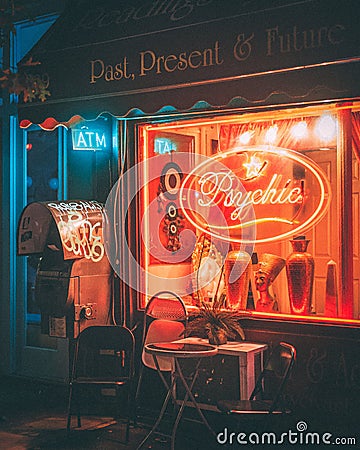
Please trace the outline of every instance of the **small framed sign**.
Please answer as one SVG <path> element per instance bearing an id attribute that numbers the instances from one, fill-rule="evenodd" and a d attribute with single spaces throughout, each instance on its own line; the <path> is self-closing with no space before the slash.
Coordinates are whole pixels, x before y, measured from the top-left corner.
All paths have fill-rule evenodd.
<path id="1" fill-rule="evenodd" d="M 84 151 L 88 150 L 93 151 L 110 151 L 112 143 L 111 125 L 108 120 L 101 119 L 94 121 L 81 122 L 71 130 L 72 136 L 72 146 L 73 150 L 77 150 Z"/>

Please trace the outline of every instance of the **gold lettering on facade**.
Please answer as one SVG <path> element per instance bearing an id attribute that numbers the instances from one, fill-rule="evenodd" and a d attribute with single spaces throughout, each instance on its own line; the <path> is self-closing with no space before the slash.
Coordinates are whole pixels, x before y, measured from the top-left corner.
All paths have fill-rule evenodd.
<path id="1" fill-rule="evenodd" d="M 250 55 L 252 50 L 251 41 L 254 37 L 254 33 L 251 34 L 247 39 L 243 33 L 237 36 L 237 39 L 233 52 L 235 59 L 239 61 L 243 61 L 247 59 Z"/>
<path id="2" fill-rule="evenodd" d="M 140 76 L 145 76 L 151 73 L 161 74 L 165 72 L 170 73 L 177 70 L 182 71 L 189 69 L 197 69 L 203 67 L 217 66 L 223 64 L 224 61 L 220 53 L 220 46 L 218 40 L 214 44 L 213 48 L 208 48 L 201 50 L 194 50 L 190 52 L 182 52 L 176 55 L 175 54 L 165 55 L 158 55 L 152 50 L 147 50 L 140 53 Z"/>
<path id="3" fill-rule="evenodd" d="M 277 54 L 299 52 L 311 49 L 319 49 L 327 46 L 328 45 L 338 45 L 344 41 L 344 35 L 345 27 L 339 23 L 328 27 L 322 27 L 318 29 L 299 30 L 295 24 L 290 31 L 282 31 L 278 26 L 271 28 L 265 30 L 266 36 L 266 56 L 273 56 Z"/>
<path id="4" fill-rule="evenodd" d="M 91 72 L 90 77 L 90 83 L 93 84 L 102 79 L 107 82 L 116 80 L 127 79 L 134 79 L 134 74 L 129 73 L 128 62 L 126 55 L 121 62 L 113 65 L 105 63 L 102 59 L 98 59 L 90 61 Z"/>

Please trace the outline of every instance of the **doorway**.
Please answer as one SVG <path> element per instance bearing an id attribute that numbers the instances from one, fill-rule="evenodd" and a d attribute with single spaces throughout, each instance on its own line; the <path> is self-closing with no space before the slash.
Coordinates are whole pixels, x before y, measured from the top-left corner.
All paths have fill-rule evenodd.
<path id="1" fill-rule="evenodd" d="M 113 145 L 101 152 L 87 150 L 81 151 L 73 148 L 72 135 L 71 130 L 59 127 L 51 131 L 36 129 L 24 132 L 24 186 L 23 207 L 33 202 L 41 202 L 58 201 L 70 199 L 83 200 L 95 200 L 104 203 L 115 179 L 117 163 Z M 67 381 L 69 373 L 69 337 L 53 337 L 42 332 L 40 308 L 35 293 L 35 284 L 37 270 L 42 254 L 33 254 L 28 256 L 18 256 L 20 268 L 17 278 L 17 284 L 20 288 L 20 294 L 18 301 L 18 321 L 20 328 L 17 334 L 16 343 L 17 350 L 16 373 L 23 376 L 62 382 Z M 111 122 L 108 130 L 113 131 Z"/>

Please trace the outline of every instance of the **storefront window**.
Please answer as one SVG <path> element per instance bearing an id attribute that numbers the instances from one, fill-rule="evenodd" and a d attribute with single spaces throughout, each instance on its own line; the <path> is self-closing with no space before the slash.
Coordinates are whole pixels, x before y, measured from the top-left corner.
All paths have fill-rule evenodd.
<path id="1" fill-rule="evenodd" d="M 67 134 L 67 190 L 69 199 L 96 200 L 104 203 L 114 181 L 114 173 L 116 168 L 114 146 L 112 130 L 113 124 L 113 120 L 108 117 L 103 116 L 93 121 L 82 121 L 77 125 L 72 127 Z"/>
<path id="2" fill-rule="evenodd" d="M 58 164 L 58 131 L 48 132 L 40 130 L 38 131 L 29 131 L 27 134 L 26 153 L 27 169 L 26 179 L 27 187 L 27 203 L 38 202 L 50 200 L 57 200 L 59 187 Z M 26 339 L 27 345 L 34 346 L 40 346 L 53 347 L 54 343 L 40 335 L 40 311 L 35 296 L 35 285 L 36 273 L 40 259 L 40 255 L 31 255 L 27 257 L 27 270 L 26 277 L 27 281 L 26 324 Z"/>
<path id="3" fill-rule="evenodd" d="M 27 133 L 26 155 L 27 165 L 27 203 L 49 200 L 57 200 L 57 194 L 59 185 L 58 172 L 58 166 L 57 131 L 51 133 L 42 131 L 32 131 Z M 34 297 L 35 283 L 35 276 L 39 260 L 39 256 L 29 256 L 27 259 L 28 263 L 27 278 L 28 283 L 27 294 L 27 311 L 28 315 L 38 314 L 39 310 Z"/>
<path id="4" fill-rule="evenodd" d="M 307 109 L 227 116 L 140 126 L 141 158 L 146 180 L 141 195 L 142 230 L 143 236 L 142 259 L 145 276 L 142 307 L 149 296 L 162 289 L 169 289 L 182 295 L 189 307 L 222 297 L 224 307 L 239 309 L 257 316 L 295 318 L 307 317 L 307 320 L 353 320 L 358 318 L 359 312 L 357 285 L 359 266 L 354 259 L 354 298 L 340 299 L 339 294 L 339 273 L 341 238 L 339 231 L 342 220 L 339 211 L 339 186 L 344 182 L 339 163 L 345 148 L 339 144 L 339 116 L 335 108 L 323 109 Z M 235 284 L 230 275 L 231 256 L 237 251 L 237 264 L 244 258 L 242 265 L 244 274 Z M 360 189 L 353 177 L 353 199 L 357 198 Z M 354 226 L 357 230 L 358 208 L 354 206 Z M 351 206 L 351 198 L 343 206 L 343 215 Z M 358 167 L 354 156 L 354 171 Z"/>

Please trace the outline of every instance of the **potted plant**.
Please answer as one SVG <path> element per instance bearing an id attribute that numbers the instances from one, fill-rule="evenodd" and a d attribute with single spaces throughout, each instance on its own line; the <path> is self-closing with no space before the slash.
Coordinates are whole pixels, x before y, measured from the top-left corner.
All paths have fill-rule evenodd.
<path id="1" fill-rule="evenodd" d="M 210 344 L 220 345 L 226 343 L 228 339 L 234 339 L 239 336 L 243 341 L 245 338 L 245 333 L 238 320 L 242 317 L 238 312 L 222 309 L 222 302 L 215 301 L 212 303 L 201 302 L 197 316 L 187 324 L 185 332 L 186 336 L 194 335 L 203 336 L 205 332 Z"/>

